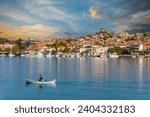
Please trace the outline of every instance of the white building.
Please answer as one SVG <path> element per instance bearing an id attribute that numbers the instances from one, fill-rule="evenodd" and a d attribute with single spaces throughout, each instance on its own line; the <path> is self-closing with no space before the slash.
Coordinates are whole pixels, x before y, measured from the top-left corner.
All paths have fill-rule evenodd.
<path id="1" fill-rule="evenodd" d="M 143 44 L 136 44 L 132 45 L 127 45 L 126 48 L 129 49 L 133 50 L 133 52 L 139 52 L 144 50 L 144 48 Z"/>
<path id="2" fill-rule="evenodd" d="M 95 54 L 98 55 L 102 54 L 107 53 L 108 49 L 108 47 L 96 47 L 94 50 Z"/>
<path id="3" fill-rule="evenodd" d="M 3 48 L 10 48 L 11 49 L 15 46 L 17 45 L 15 44 L 5 44 L 4 43 Z"/>
<path id="4" fill-rule="evenodd" d="M 144 47 L 143 48 L 143 44 L 139 44 L 138 49 L 140 50 L 138 51 L 143 51 Z"/>

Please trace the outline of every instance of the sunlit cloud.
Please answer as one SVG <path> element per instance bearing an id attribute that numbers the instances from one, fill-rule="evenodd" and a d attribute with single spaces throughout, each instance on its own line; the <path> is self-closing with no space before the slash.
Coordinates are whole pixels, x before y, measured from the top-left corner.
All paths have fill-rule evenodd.
<path id="1" fill-rule="evenodd" d="M 91 18 L 95 20 L 96 19 L 100 19 L 101 18 L 100 14 L 96 8 L 92 7 L 90 7 L 89 11 Z"/>
<path id="2" fill-rule="evenodd" d="M 4 32 L 0 35 L 3 37 L 7 38 L 16 39 L 22 37 L 24 39 L 26 39 L 30 37 L 38 39 L 47 39 L 49 37 L 50 39 L 50 36 L 58 32 L 59 30 L 53 27 L 48 26 L 41 24 L 30 25 L 24 26 L 20 26 L 16 27 L 8 24 L 4 24 L 0 23 L 0 31 L 2 31 Z"/>
<path id="3" fill-rule="evenodd" d="M 150 31 L 150 7 L 149 0 L 114 0 L 116 1 L 110 0 L 105 1 L 103 0 L 82 0 L 84 1 L 78 0 L 1 0 L 0 9 L 0 37 L 17 38 L 22 37 L 20 38 L 25 38 L 29 36 L 37 38 L 43 38 L 51 36 L 59 37 L 63 36 L 67 36 L 71 34 L 75 36 L 78 36 L 90 33 L 93 33 L 97 31 L 101 28 L 109 29 L 115 32 L 116 31 L 126 31 L 130 33 L 140 31 Z M 63 33 L 68 32 L 70 33 Z"/>

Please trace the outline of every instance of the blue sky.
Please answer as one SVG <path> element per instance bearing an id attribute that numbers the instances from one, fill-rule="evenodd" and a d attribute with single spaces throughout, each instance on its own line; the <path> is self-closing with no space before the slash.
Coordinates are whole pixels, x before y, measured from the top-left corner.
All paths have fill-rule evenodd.
<path id="1" fill-rule="evenodd" d="M 101 28 L 105 28 L 110 30 L 114 32 L 127 32 L 131 33 L 140 32 L 150 31 L 150 0 L 0 0 L 0 37 L 12 38 L 17 38 L 21 37 L 24 38 L 31 37 L 41 39 L 46 39 L 56 37 L 66 37 L 71 35 L 76 36 L 97 32 Z"/>

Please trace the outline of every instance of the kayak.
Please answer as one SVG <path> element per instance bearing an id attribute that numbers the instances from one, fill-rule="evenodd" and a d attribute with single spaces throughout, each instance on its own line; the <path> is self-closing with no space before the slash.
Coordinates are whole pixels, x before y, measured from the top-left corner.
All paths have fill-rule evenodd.
<path id="1" fill-rule="evenodd" d="M 55 85 L 56 83 L 56 79 L 49 81 L 35 81 L 30 79 L 26 79 L 26 84 L 48 84 Z"/>

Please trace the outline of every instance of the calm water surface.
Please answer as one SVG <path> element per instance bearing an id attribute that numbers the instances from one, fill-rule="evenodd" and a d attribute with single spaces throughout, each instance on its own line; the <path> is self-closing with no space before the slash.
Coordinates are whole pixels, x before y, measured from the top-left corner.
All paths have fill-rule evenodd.
<path id="1" fill-rule="evenodd" d="M 131 99 L 150 99 L 150 59 L 132 59 L 122 58 L 118 59 L 102 58 L 14 58 L 8 58 L 2 57 L 4 58 L 0 58 L 0 99 L 4 99 L 7 100 L 11 99 L 15 100 L 17 99 L 22 100 L 26 99 L 33 100 L 55 100 L 59 99 L 63 100 L 70 99 L 103 100 L 108 99 L 106 100 L 111 100 L 124 99 L 122 100 Z M 25 79 L 29 79 L 36 80 L 39 74 L 43 74 L 45 80 L 50 80 L 57 79 L 56 86 L 44 85 L 34 85 L 36 84 L 26 85 L 25 83 Z"/>

